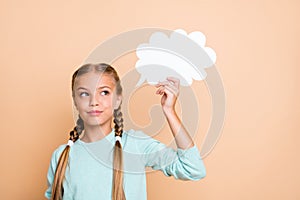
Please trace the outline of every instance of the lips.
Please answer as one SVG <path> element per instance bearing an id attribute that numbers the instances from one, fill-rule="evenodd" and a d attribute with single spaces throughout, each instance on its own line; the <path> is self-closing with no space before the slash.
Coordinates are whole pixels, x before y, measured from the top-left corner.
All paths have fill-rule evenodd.
<path id="1" fill-rule="evenodd" d="M 92 110 L 87 113 L 94 116 L 97 115 L 98 115 L 102 113 L 102 111 L 96 110 Z"/>

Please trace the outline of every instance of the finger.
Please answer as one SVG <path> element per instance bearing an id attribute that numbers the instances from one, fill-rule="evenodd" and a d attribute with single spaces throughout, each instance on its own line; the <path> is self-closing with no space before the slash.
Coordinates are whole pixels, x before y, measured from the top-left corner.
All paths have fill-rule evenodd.
<path id="1" fill-rule="evenodd" d="M 163 87 L 166 89 L 163 91 L 168 91 L 173 94 L 173 95 L 178 96 L 179 91 L 176 87 L 167 85 Z"/>
<path id="2" fill-rule="evenodd" d="M 168 85 L 164 85 L 166 86 L 161 86 L 156 92 L 156 94 L 161 94 L 159 95 L 166 94 L 168 96 L 172 95 L 177 97 L 179 93 L 179 90 L 176 88 L 172 87 Z"/>
<path id="3" fill-rule="evenodd" d="M 177 85 L 170 81 L 166 81 L 168 82 L 164 85 L 167 86 L 169 87 L 167 88 L 169 88 L 176 93 L 178 93 L 175 91 L 179 91 L 179 87 L 177 87 Z"/>
<path id="4" fill-rule="evenodd" d="M 156 92 L 156 94 L 160 94 L 160 95 L 164 93 L 164 86 L 161 86 Z"/>
<path id="5" fill-rule="evenodd" d="M 172 77 L 168 77 L 167 80 L 168 81 L 159 82 L 161 83 L 157 84 L 157 88 L 158 87 L 162 85 L 164 86 L 167 85 L 168 85 L 174 88 L 174 90 L 177 89 L 179 89 L 180 80 L 176 78 Z"/>
<path id="6" fill-rule="evenodd" d="M 175 86 L 175 83 L 172 81 L 165 80 L 167 81 L 158 82 L 160 83 L 156 84 L 157 87 L 161 86 L 170 85 Z"/>
<path id="7" fill-rule="evenodd" d="M 156 87 L 164 87 L 171 91 L 173 94 L 177 96 L 179 92 L 179 88 L 177 87 L 169 81 L 163 81 L 165 82 L 160 82 L 160 84 Z"/>
<path id="8" fill-rule="evenodd" d="M 179 79 L 175 77 L 167 77 L 167 80 L 171 82 L 177 87 L 178 87 L 180 83 L 180 79 Z"/>

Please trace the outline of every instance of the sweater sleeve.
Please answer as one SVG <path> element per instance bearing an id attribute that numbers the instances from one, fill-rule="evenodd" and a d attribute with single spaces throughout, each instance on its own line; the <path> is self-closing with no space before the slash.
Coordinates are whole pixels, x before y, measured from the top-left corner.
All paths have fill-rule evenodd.
<path id="1" fill-rule="evenodd" d="M 52 194 L 52 185 L 54 178 L 55 172 L 60 155 L 64 149 L 66 145 L 62 145 L 54 151 L 51 158 L 50 163 L 48 170 L 47 177 L 47 186 L 48 186 L 45 193 L 45 197 L 48 199 L 50 199 Z"/>
<path id="2" fill-rule="evenodd" d="M 139 142 L 139 146 L 141 147 L 142 151 L 142 156 L 146 167 L 150 167 L 156 170 L 160 170 L 167 176 L 174 176 L 175 179 L 188 180 L 200 180 L 206 176 L 206 170 L 202 159 L 196 145 L 188 149 L 183 150 L 179 148 L 175 150 L 156 140 L 149 136 L 144 136 L 142 142 Z"/>

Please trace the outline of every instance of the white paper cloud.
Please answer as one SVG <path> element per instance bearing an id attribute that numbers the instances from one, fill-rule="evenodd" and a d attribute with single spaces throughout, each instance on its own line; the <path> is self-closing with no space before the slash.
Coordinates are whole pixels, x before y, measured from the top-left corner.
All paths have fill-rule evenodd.
<path id="1" fill-rule="evenodd" d="M 152 34 L 149 40 L 149 43 L 140 44 L 136 50 L 136 54 L 139 59 L 136 63 L 135 68 L 141 75 L 140 79 L 136 85 L 139 86 L 146 81 L 150 84 L 155 84 L 159 81 L 164 81 L 169 76 L 173 76 L 180 79 L 181 85 L 186 86 L 191 85 L 193 80 L 204 80 L 207 75 L 205 68 L 212 66 L 216 61 L 216 54 L 212 48 L 205 47 L 206 39 L 205 35 L 198 31 L 187 34 L 183 29 L 177 29 L 171 33 L 170 37 L 161 32 L 156 32 Z"/>

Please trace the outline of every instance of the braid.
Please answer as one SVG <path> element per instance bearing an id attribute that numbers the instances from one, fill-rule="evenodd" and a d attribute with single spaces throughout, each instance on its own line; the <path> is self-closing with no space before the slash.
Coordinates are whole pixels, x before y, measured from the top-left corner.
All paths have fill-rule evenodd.
<path id="1" fill-rule="evenodd" d="M 126 200 L 126 199 L 123 186 L 123 159 L 122 146 L 120 141 L 116 140 L 114 149 L 114 153 L 113 168 L 114 166 L 113 173 L 113 181 L 112 196 L 112 200 Z M 115 127 L 115 136 L 117 136 L 122 137 L 123 129 L 123 121 L 121 109 L 121 105 L 116 109 L 114 111 L 114 120 L 113 120 L 115 124 L 114 129 Z"/>
<path id="2" fill-rule="evenodd" d="M 52 187 L 52 193 L 51 200 L 61 200 L 63 196 L 64 189 L 63 188 L 63 183 L 65 176 L 66 167 L 68 163 L 68 159 L 70 150 L 70 146 L 68 145 L 67 145 L 60 156 L 55 173 L 54 179 Z M 71 140 L 74 142 L 76 142 L 84 129 L 84 124 L 82 119 L 79 115 L 79 118 L 76 123 L 76 125 L 72 131 L 70 131 L 70 136 L 69 140 Z"/>
<path id="3" fill-rule="evenodd" d="M 114 120 L 113 120 L 115 124 L 114 129 L 115 127 L 115 136 L 119 136 L 122 137 L 123 129 L 123 121 L 121 109 L 121 106 L 119 106 L 117 110 L 116 108 L 114 111 Z"/>
<path id="4" fill-rule="evenodd" d="M 72 140 L 74 142 L 78 140 L 79 138 L 79 137 L 84 129 L 84 124 L 82 119 L 79 114 L 79 117 L 76 123 L 76 125 L 72 131 L 70 132 L 70 136 L 69 140 Z"/>

